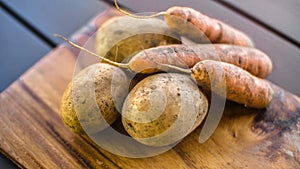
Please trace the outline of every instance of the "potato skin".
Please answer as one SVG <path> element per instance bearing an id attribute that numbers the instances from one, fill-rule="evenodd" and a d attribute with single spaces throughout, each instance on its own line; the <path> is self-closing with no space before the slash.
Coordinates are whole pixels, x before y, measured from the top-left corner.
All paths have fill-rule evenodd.
<path id="1" fill-rule="evenodd" d="M 125 129 L 131 136 L 141 143 L 152 146 L 163 146 L 175 143 L 183 138 L 197 127 L 203 120 L 208 110 L 208 103 L 207 99 L 190 77 L 186 75 L 174 73 L 162 73 L 150 76 L 144 79 L 133 88 L 127 97 L 123 105 L 122 112 L 122 122 Z"/>
<path id="2" fill-rule="evenodd" d="M 84 69 L 78 74 L 77 74 L 69 84 L 63 95 L 61 102 L 61 112 L 62 118 L 67 127 L 71 129 L 74 133 L 83 134 L 87 133 L 90 134 L 98 132 L 104 129 L 114 122 L 119 115 L 118 110 L 120 110 L 127 93 L 128 87 L 128 79 L 124 72 L 121 69 L 114 66 L 102 63 L 97 63 Z"/>
<path id="3" fill-rule="evenodd" d="M 130 57 L 139 51 L 152 47 L 158 46 L 162 45 L 175 44 L 181 43 L 178 36 L 171 32 L 168 26 L 161 20 L 156 18 L 146 19 L 139 19 L 127 16 L 123 16 L 121 17 L 115 17 L 105 22 L 97 31 L 95 46 L 96 53 L 109 59 L 115 61 L 122 62 L 125 58 L 127 62 L 130 58 Z"/>

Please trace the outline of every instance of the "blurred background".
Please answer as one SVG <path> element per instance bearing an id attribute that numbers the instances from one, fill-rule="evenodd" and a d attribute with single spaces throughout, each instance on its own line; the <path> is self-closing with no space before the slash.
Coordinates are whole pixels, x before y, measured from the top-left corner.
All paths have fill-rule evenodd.
<path id="1" fill-rule="evenodd" d="M 123 7 L 135 12 L 146 12 L 166 10 L 168 7 L 176 5 L 181 6 L 190 6 L 208 15 L 228 23 L 250 35 L 253 39 L 257 47 L 268 54 L 274 61 L 275 68 L 273 73 L 268 78 L 273 82 L 300 96 L 299 81 L 298 79 L 300 72 L 298 65 L 300 64 L 300 34 L 299 30 L 300 22 L 300 0 L 289 0 L 285 1 L 277 0 L 250 0 L 246 1 L 232 0 L 225 1 L 171 0 L 166 0 L 162 1 L 156 0 L 120 0 L 119 2 Z M 105 9 L 112 5 L 113 1 L 109 0 L 61 0 L 57 1 L 39 0 L 0 0 L 0 92 L 4 91 L 9 85 L 19 78 L 22 74 L 59 44 L 60 40 L 52 36 L 53 32 L 67 36 L 70 36 L 83 26 L 90 20 Z M 17 167 L 0 153 L 0 168 L 17 168 Z"/>

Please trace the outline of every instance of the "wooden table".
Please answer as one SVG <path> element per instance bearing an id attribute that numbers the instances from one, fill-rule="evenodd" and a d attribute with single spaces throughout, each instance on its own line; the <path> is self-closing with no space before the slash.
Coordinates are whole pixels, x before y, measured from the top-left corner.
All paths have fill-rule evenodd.
<path id="1" fill-rule="evenodd" d="M 76 57 L 68 47 L 59 47 L 54 49 L 40 60 L 25 73 L 1 93 L 0 108 L 1 115 L 0 126 L 4 129 L 0 130 L 0 150 L 19 166 L 29 168 L 95 168 L 99 167 L 106 168 L 179 168 L 197 168 L 204 162 L 205 152 L 201 155 L 200 149 L 193 151 L 193 146 L 202 146 L 201 150 L 206 150 L 207 155 L 210 151 L 208 145 L 219 143 L 212 138 L 209 144 L 203 145 L 191 140 L 198 138 L 199 130 L 194 132 L 186 139 L 173 149 L 159 156 L 145 159 L 129 159 L 111 154 L 89 142 L 85 139 L 71 133 L 64 126 L 60 118 L 59 103 L 61 95 L 67 84 L 72 78 Z M 298 10 L 294 10 L 300 3 L 292 1 L 288 4 L 280 5 L 280 1 L 271 3 L 266 13 L 259 8 L 255 9 L 254 3 L 260 3 L 253 1 L 249 4 L 243 4 L 235 1 L 223 2 L 174 1 L 162 2 L 154 0 L 150 2 L 145 0 L 134 3 L 129 0 L 124 0 L 120 3 L 136 12 L 165 10 L 168 6 L 178 5 L 191 6 L 209 15 L 224 21 L 244 31 L 253 38 L 257 47 L 271 56 L 275 63 L 274 71 L 268 79 L 299 96 L 300 92 L 297 78 L 300 71 L 297 67 L 300 60 L 299 35 L 295 29 L 298 20 L 296 18 L 293 25 L 287 26 L 284 19 L 278 20 L 272 18 L 277 5 L 295 12 L 292 14 L 286 12 L 280 15 L 283 19 L 285 15 L 290 18 L 297 15 Z M 51 36 L 53 32 L 69 35 L 86 23 L 91 16 L 103 11 L 109 7 L 102 2 L 92 1 L 88 3 L 100 5 L 74 5 L 76 9 L 69 15 L 57 15 L 55 19 L 35 16 L 43 11 L 33 9 L 28 5 L 11 1 L 1 1 L 4 7 L 1 11 L 0 19 L 5 21 L 6 30 L 15 30 L 13 34 L 1 34 L 1 38 L 7 41 L 6 47 L 1 48 L 1 59 L 3 54 L 10 54 L 12 58 L 6 60 L 5 65 L 20 65 L 18 70 L 8 68 L 14 66 L 9 66 L 1 72 L 15 72 L 14 75 L 8 74 L 15 78 L 19 76 L 45 53 L 49 51 L 60 42 Z M 224 159 L 215 165 L 231 168 L 229 166 L 254 167 L 246 163 L 241 164 L 223 156 L 235 154 L 223 148 L 223 152 L 213 152 L 221 156 L 214 159 Z M 69 4 L 63 1 L 59 9 L 53 4 L 52 10 L 65 10 Z M 114 13 L 110 10 L 106 10 L 98 23 L 102 23 L 104 19 Z M 72 15 L 79 16 L 79 22 L 68 22 Z M 76 10 L 89 11 L 88 15 L 80 15 Z M 25 54 L 33 57 L 27 60 L 21 57 Z M 10 78 L 3 86 L 7 86 L 14 78 Z M 17 40 L 9 38 L 13 36 L 21 37 Z M 14 50 L 11 46 L 17 46 L 21 50 Z M 34 4 L 40 7 L 44 4 L 42 2 Z M 62 31 L 59 27 L 70 27 Z M 203 166 L 214 166 L 206 162 Z M 71 4 L 82 3 L 83 2 L 79 1 Z M 298 155 L 294 158 L 299 160 Z M 273 164 L 267 162 L 263 164 Z"/>

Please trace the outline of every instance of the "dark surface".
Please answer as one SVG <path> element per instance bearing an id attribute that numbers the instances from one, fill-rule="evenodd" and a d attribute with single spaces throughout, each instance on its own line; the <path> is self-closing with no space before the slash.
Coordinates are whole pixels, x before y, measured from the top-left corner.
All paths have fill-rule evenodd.
<path id="1" fill-rule="evenodd" d="M 66 36 L 70 36 L 72 34 L 82 26 L 87 23 L 90 19 L 103 10 L 107 7 L 104 3 L 97 0 L 62 0 L 58 1 L 40 0 L 35 0 L 30 2 L 26 1 L 14 0 L 2 0 L 5 4 L 19 15 L 23 17 L 26 21 L 38 30 L 43 34 L 47 36 L 53 42 L 57 43 L 60 41 L 58 39 L 52 36 L 54 32 L 55 33 L 61 34 Z"/>
<path id="2" fill-rule="evenodd" d="M 4 11 L 5 10 L 0 9 L 0 23 L 6 23 L 1 25 L 0 34 L 1 45 L 0 46 L 0 56 L 1 60 L 0 65 L 1 70 L 0 73 L 0 77 L 1 81 L 0 86 L 0 91 L 2 91 L 11 83 L 18 77 L 23 73 L 45 54 L 51 50 L 51 48 L 32 33 L 25 28 Z"/>
<path id="3" fill-rule="evenodd" d="M 300 34 L 299 29 L 300 21 L 299 17 L 300 17 L 300 0 L 291 0 L 287 1 L 277 0 L 263 0 L 265 1 L 258 0 L 244 1 L 230 0 L 226 1 L 226 3 L 230 4 L 254 18 L 264 23 L 279 33 L 285 35 L 292 40 L 299 44 L 300 44 Z"/>
<path id="4" fill-rule="evenodd" d="M 69 37 L 72 34 L 97 14 L 102 11 L 108 6 L 105 3 L 94 0 L 83 1 L 79 0 L 73 1 L 72 2 L 65 0 L 59 2 L 59 4 L 44 0 L 36 1 L 33 3 L 29 3 L 26 1 L 8 0 L 0 1 L 1 5 L 1 10 L 0 23 L 6 23 L 1 27 L 0 34 L 0 41 L 2 42 L 0 48 L 1 65 L 0 77 L 1 81 L 0 86 L 0 93 L 6 88 L 23 73 L 56 45 L 59 40 L 51 35 L 54 33 L 58 33 Z"/>
<path id="5" fill-rule="evenodd" d="M 249 1 L 226 1 L 226 3 L 219 1 L 201 1 L 193 0 L 189 1 L 169 0 L 171 1 L 147 0 L 120 0 L 120 3 L 134 11 L 139 12 L 160 11 L 175 5 L 190 6 L 208 15 L 219 19 L 226 22 L 250 35 L 253 39 L 257 47 L 267 53 L 273 59 L 275 67 L 273 72 L 269 78 L 273 82 L 294 93 L 300 96 L 299 82 L 298 77 L 300 73 L 298 66 L 300 62 L 300 52 L 299 48 L 300 38 L 299 27 L 300 23 L 298 17 L 300 16 L 299 9 L 300 3 L 296 0 L 287 1 L 271 0 L 261 2 L 257 0 Z M 0 13 L 0 38 L 1 42 L 0 51 L 0 92 L 4 90 L 10 84 L 44 55 L 52 49 L 51 43 L 56 44 L 59 41 L 52 36 L 53 33 L 59 33 L 67 36 L 71 35 L 95 15 L 106 8 L 105 4 L 97 0 L 75 0 L 71 1 L 65 0 L 54 2 L 53 1 L 41 0 L 32 2 L 15 0 L 0 0 L 0 3 L 4 3 L 14 14 L 8 13 L 1 8 Z M 4 156 L 0 155 L 0 168 L 18 168 L 8 160 Z M 16 16 L 20 17 L 22 23 Z"/>
<path id="6" fill-rule="evenodd" d="M 18 169 L 19 167 L 13 163 L 13 162 L 8 159 L 2 154 L 0 152 L 0 168 L 3 169 Z"/>

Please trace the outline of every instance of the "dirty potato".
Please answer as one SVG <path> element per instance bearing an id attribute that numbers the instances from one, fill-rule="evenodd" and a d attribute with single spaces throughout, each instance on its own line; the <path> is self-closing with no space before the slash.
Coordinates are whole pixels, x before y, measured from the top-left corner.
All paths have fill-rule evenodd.
<path id="1" fill-rule="evenodd" d="M 175 73 L 162 73 L 150 76 L 144 79 L 133 88 L 127 97 L 123 105 L 122 112 L 122 122 L 126 131 L 136 140 L 144 144 L 152 146 L 162 146 L 169 145 L 178 141 L 179 141 L 196 128 L 203 120 L 208 110 L 208 101 L 204 94 L 199 90 L 197 86 L 189 76 Z"/>
<path id="2" fill-rule="evenodd" d="M 144 19 L 139 19 L 127 16 L 123 16 L 119 17 L 115 17 L 105 22 L 97 31 L 96 37 L 95 46 L 96 53 L 109 59 L 114 61 L 121 62 L 125 60 L 123 59 L 129 60 L 131 56 L 141 50 L 156 46 L 172 44 L 176 44 L 180 43 L 179 37 L 172 33 L 164 21 L 156 18 Z"/>
<path id="3" fill-rule="evenodd" d="M 102 63 L 97 63 L 84 69 L 73 78 L 63 95 L 61 102 L 61 113 L 64 122 L 74 133 L 82 134 L 86 133 L 91 134 L 98 132 L 106 128 L 116 120 L 119 114 L 118 112 L 121 108 L 124 100 L 127 94 L 128 86 L 128 78 L 122 70 L 114 66 Z"/>

